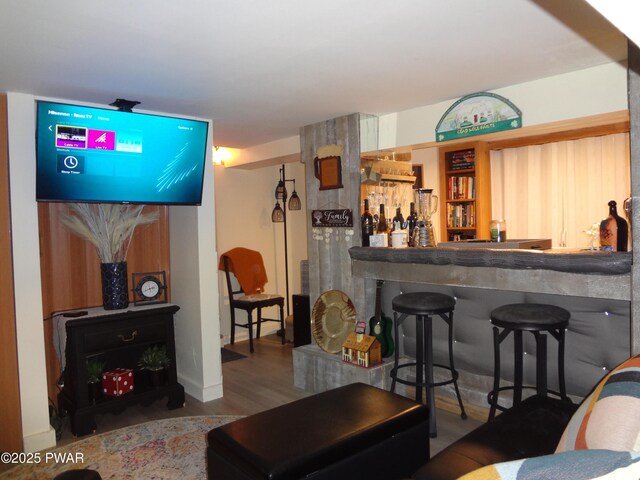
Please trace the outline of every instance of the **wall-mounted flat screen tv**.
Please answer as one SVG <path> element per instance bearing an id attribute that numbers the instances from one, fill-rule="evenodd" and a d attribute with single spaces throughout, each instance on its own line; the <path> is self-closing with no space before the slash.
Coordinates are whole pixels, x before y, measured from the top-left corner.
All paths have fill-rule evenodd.
<path id="1" fill-rule="evenodd" d="M 36 201 L 190 205 L 201 204 L 209 122 L 203 121 L 43 101 L 37 101 L 36 154 L 37 161 L 36 184 Z"/>

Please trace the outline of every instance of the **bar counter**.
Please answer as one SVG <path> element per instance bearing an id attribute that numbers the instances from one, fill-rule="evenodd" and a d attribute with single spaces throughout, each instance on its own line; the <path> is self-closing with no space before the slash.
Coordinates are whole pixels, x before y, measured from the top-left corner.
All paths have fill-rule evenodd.
<path id="1" fill-rule="evenodd" d="M 534 250 L 458 246 L 427 248 L 353 247 L 349 249 L 353 277 L 363 280 L 364 296 L 354 299 L 364 318 L 371 318 L 378 280 L 384 280 L 381 291 L 381 311 L 391 317 L 393 310 L 392 299 L 404 292 L 431 291 L 445 294 L 456 298 L 454 337 L 455 363 L 460 375 L 459 384 L 464 402 L 485 407 L 487 392 L 493 388 L 492 374 L 494 366 L 492 329 L 489 320 L 492 310 L 502 305 L 513 303 L 542 303 L 556 305 L 569 310 L 571 318 L 566 335 L 565 372 L 568 393 L 576 400 L 585 396 L 601 376 L 629 356 L 631 253 L 570 250 L 564 249 Z M 400 353 L 413 358 L 416 352 L 416 329 L 413 322 L 404 322 L 396 344 Z M 448 354 L 446 329 L 437 320 L 434 325 L 433 349 L 434 361 L 446 364 Z M 531 344 L 526 344 L 525 367 L 525 384 L 535 385 L 536 350 Z M 556 343 L 550 341 L 548 357 L 550 388 L 558 389 L 554 358 Z M 503 381 L 512 382 L 512 368 L 504 368 Z M 437 394 L 453 397 L 453 393 L 442 388 Z M 511 358 L 505 349 L 505 358 Z"/>
<path id="2" fill-rule="evenodd" d="M 559 249 L 540 250 L 473 248 L 423 248 L 353 247 L 348 250 L 352 261 L 352 274 L 356 277 L 374 279 L 403 281 L 504 290 L 623 300 L 630 300 L 630 277 L 632 257 L 631 252 L 612 252 Z"/>

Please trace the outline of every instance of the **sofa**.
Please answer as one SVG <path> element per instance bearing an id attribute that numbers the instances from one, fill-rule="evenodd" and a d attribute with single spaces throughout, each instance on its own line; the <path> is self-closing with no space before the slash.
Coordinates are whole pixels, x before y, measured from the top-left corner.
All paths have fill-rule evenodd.
<path id="1" fill-rule="evenodd" d="M 464 480 L 593 479 L 599 478 L 636 480 L 640 478 L 640 354 L 623 362 L 604 377 L 578 407 L 569 402 L 547 397 L 529 397 L 447 447 L 432 458 L 412 475 L 414 480 L 444 480 L 460 478 Z"/>

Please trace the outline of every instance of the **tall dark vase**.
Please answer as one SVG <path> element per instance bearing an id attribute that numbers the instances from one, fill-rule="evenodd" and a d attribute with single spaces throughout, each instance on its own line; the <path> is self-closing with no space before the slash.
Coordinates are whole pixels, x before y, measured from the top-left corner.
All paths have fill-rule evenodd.
<path id="1" fill-rule="evenodd" d="M 103 300 L 103 306 L 105 310 L 114 310 L 127 308 L 129 304 L 128 295 L 128 285 L 127 262 L 117 262 L 115 263 L 101 263 L 102 290 Z"/>

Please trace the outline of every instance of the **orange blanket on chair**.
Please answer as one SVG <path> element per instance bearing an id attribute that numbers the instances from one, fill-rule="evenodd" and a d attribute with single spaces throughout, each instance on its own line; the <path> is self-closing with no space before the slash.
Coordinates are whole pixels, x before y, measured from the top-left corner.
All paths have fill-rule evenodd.
<path id="1" fill-rule="evenodd" d="M 266 283 L 268 281 L 262 257 L 260 252 L 241 247 L 237 247 L 223 254 L 220 259 L 219 264 L 219 270 L 224 270 L 224 265 L 223 256 L 229 257 L 229 269 L 236 277 L 242 290 L 248 295 L 262 292 Z"/>

